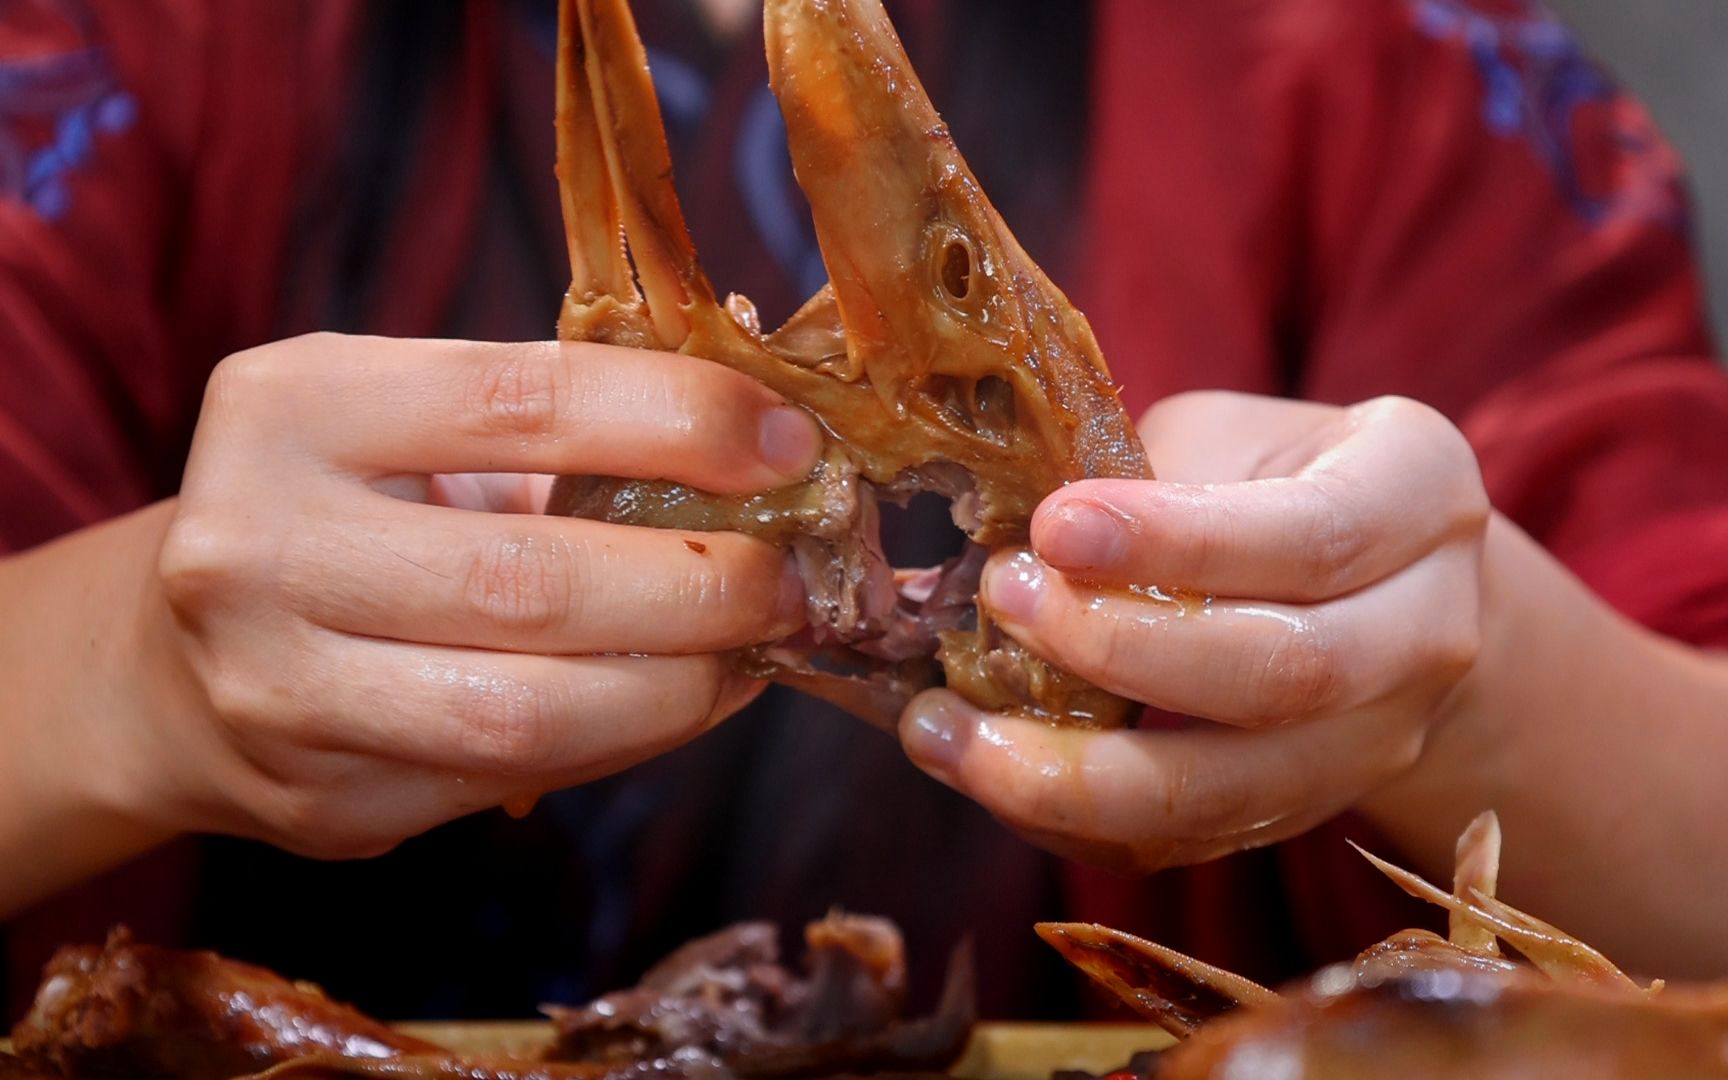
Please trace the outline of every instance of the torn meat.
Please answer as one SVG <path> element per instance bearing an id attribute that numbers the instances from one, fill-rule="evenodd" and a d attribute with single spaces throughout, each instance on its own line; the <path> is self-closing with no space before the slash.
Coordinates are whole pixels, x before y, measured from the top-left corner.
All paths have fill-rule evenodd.
<path id="1" fill-rule="evenodd" d="M 307 1053 L 328 1052 L 352 1058 L 381 1058 L 403 1053 L 437 1051 L 437 1046 L 402 1034 L 328 997 L 311 984 L 291 982 L 269 971 L 204 952 L 183 952 L 134 943 L 128 931 L 118 928 L 103 945 L 61 949 L 48 965 L 31 1009 L 12 1032 L 14 1050 L 27 1065 L 49 1074 L 78 1080 L 112 1078 L 131 1080 L 228 1080 Z"/>
<path id="2" fill-rule="evenodd" d="M 719 1064 L 739 1077 L 776 1078 L 831 1075 L 845 1071 L 944 1069 L 964 1050 L 973 1019 L 970 959 L 955 959 L 939 1009 L 929 1017 L 909 1021 L 900 1019 L 905 993 L 905 962 L 900 934 L 890 921 L 835 913 L 806 927 L 806 975 L 799 976 L 780 964 L 776 930 L 767 923 L 744 923 L 688 944 L 654 967 L 635 988 L 609 994 L 581 1008 L 548 1007 L 558 1031 L 552 1060 L 603 1064 L 653 1059 Z"/>

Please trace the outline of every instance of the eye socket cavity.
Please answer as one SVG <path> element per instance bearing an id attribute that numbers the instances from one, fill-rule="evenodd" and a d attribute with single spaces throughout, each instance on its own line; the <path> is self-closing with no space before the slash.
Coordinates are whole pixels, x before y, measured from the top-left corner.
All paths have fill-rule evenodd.
<path id="1" fill-rule="evenodd" d="M 946 221 L 935 223 L 928 234 L 927 244 L 929 269 L 934 292 L 948 308 L 962 314 L 977 315 L 983 310 L 985 295 L 984 282 L 990 272 L 980 248 L 966 232 Z"/>
<path id="2" fill-rule="evenodd" d="M 924 380 L 920 388 L 933 405 L 937 414 L 950 426 L 999 445 L 1007 445 L 1015 429 L 1016 397 L 1012 384 L 1001 376 L 992 374 L 973 380 L 951 375 L 931 375 Z"/>
<path id="3" fill-rule="evenodd" d="M 974 388 L 974 412 L 976 424 L 980 430 L 1004 435 L 1015 427 L 1016 415 L 1016 399 L 1013 387 L 1005 378 L 997 375 L 986 375 L 978 380 Z"/>
<path id="4" fill-rule="evenodd" d="M 956 238 L 949 241 L 942 253 L 941 279 L 943 288 L 949 297 L 955 300 L 965 300 L 969 294 L 971 286 L 971 251 L 963 241 Z"/>

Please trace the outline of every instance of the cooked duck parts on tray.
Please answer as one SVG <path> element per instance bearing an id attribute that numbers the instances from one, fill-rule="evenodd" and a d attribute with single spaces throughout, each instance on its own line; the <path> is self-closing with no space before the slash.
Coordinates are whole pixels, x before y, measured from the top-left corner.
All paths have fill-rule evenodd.
<path id="1" fill-rule="evenodd" d="M 548 1008 L 559 1032 L 549 1058 L 568 1061 L 617 1062 L 706 1054 L 739 1076 L 760 1078 L 826 1075 L 836 1070 L 943 1069 L 963 1052 L 974 1019 L 971 961 L 963 948 L 951 962 L 941 1003 L 931 1017 L 903 1022 L 906 965 L 899 929 L 884 919 L 836 914 L 806 927 L 806 976 L 799 977 L 780 964 L 776 929 L 768 923 L 745 923 L 686 945 L 648 972 L 636 988 L 607 995 L 580 1009 Z"/>
<path id="2" fill-rule="evenodd" d="M 128 932 L 119 929 L 102 945 L 61 949 L 47 966 L 31 1010 L 12 1031 L 14 1051 L 29 1065 L 48 1075 L 82 1078 L 121 1077 L 185 1080 L 222 1080 L 260 1070 L 288 1058 L 323 1052 L 364 1059 L 440 1050 L 431 1044 L 399 1033 L 345 1005 L 332 1001 L 311 984 L 291 982 L 270 971 L 205 952 L 183 952 L 135 943 Z"/>
<path id="3" fill-rule="evenodd" d="M 308 1080 L 325 1076 L 489 1080 L 570 1080 L 599 1077 L 777 1078 L 833 1076 L 853 1071 L 941 1070 L 962 1054 L 973 1024 L 971 965 L 964 952 L 955 956 L 939 1010 L 927 1018 L 903 1019 L 906 962 L 899 930 L 887 920 L 836 913 L 806 927 L 806 973 L 799 974 L 779 963 L 775 928 L 763 923 L 743 924 L 688 944 L 653 969 L 640 985 L 578 1008 L 550 1007 L 557 1035 L 530 1060 L 469 1058 L 395 1030 L 325 996 L 317 987 L 206 952 L 182 952 L 137 944 L 122 930 L 101 947 L 65 948 L 50 962 L 31 1011 L 12 1032 L 16 1058 L 0 1057 L 0 1078 L 56 1077 L 71 1080 L 222 1080 L 257 1073 Z"/>
<path id="4" fill-rule="evenodd" d="M 1432 902 L 1450 913 L 1447 937 L 1414 928 L 1399 933 L 1282 994 L 1133 936 L 1091 924 L 1040 924 L 1038 933 L 1097 983 L 1144 1017 L 1187 1040 L 1134 1073 L 1169 1080 L 1216 1078 L 1384 1077 L 1417 1078 L 1728 1076 L 1728 985 L 1678 988 L 1636 982 L 1590 946 L 1496 898 L 1501 839 L 1498 819 L 1488 812 L 1471 823 L 1458 844 L 1451 892 L 1363 851 L 1364 856 L 1410 895 Z"/>

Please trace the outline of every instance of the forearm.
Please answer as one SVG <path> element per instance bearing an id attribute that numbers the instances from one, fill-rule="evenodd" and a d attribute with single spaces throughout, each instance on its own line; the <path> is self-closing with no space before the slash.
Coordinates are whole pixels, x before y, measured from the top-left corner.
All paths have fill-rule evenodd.
<path id="1" fill-rule="evenodd" d="M 173 506 L 161 504 L 0 562 L 0 674 L 8 688 L 0 706 L 0 918 L 141 852 L 168 837 L 167 827 L 146 822 L 137 805 L 147 764 L 131 735 L 141 732 L 161 699 L 154 689 L 164 636 L 149 624 L 161 609 L 152 595 L 153 563 Z"/>
<path id="2" fill-rule="evenodd" d="M 1368 801 L 1363 810 L 1431 876 L 1448 879 L 1453 840 L 1469 817 L 1483 808 L 1499 811 L 1507 837 L 1501 887 L 1508 901 L 1590 942 L 1630 969 L 1671 977 L 1720 976 L 1728 967 L 1728 943 L 1721 937 L 1718 898 L 1728 891 L 1728 787 L 1721 774 L 1728 757 L 1728 659 L 1665 640 L 1618 616 L 1516 528 L 1497 520 L 1490 531 L 1484 566 L 1484 639 L 1480 662 L 1410 775 Z"/>

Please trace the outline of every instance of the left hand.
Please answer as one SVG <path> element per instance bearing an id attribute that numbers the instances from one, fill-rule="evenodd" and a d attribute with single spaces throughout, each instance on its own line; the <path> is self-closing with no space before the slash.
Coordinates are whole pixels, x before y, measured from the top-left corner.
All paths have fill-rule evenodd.
<path id="1" fill-rule="evenodd" d="M 922 769 L 980 802 L 1011 827 L 1055 852 L 1123 871 L 1144 873 L 1290 837 L 1346 809 L 1411 767 L 1465 683 L 1481 638 L 1481 561 L 1490 510 L 1474 455 L 1461 434 L 1437 412 L 1407 399 L 1383 398 L 1348 408 L 1208 391 L 1166 399 L 1141 421 L 1156 481 L 1093 480 L 1073 484 L 1047 498 L 1033 519 L 1031 551 L 997 553 L 984 578 L 983 603 L 1005 630 L 1035 653 L 1118 694 L 1192 719 L 1173 728 L 1091 732 L 982 713 L 947 691 L 931 691 L 913 702 L 899 729 L 907 752 Z"/>

